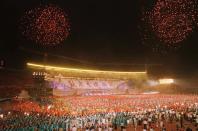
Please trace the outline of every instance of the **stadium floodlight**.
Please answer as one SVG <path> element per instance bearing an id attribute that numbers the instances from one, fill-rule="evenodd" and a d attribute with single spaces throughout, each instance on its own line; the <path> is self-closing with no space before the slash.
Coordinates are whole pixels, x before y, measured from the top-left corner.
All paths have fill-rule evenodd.
<path id="1" fill-rule="evenodd" d="M 105 73 L 120 74 L 144 74 L 148 73 L 146 71 L 136 72 L 128 72 L 112 71 L 104 71 L 98 70 L 82 69 L 76 68 L 62 67 L 54 66 L 46 65 L 31 63 L 27 63 L 27 66 L 38 68 L 42 68 L 46 70 L 50 70 L 63 71 L 74 71 L 79 72 L 94 73 Z"/>
<path id="2" fill-rule="evenodd" d="M 159 84 L 173 84 L 174 83 L 174 79 L 169 79 L 171 78 L 167 79 L 159 79 Z"/>

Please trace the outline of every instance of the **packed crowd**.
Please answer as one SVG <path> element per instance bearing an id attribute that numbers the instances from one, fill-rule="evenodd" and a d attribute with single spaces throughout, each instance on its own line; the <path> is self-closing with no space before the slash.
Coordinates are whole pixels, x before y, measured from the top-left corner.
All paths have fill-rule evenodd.
<path id="1" fill-rule="evenodd" d="M 55 88 L 63 90 L 78 89 L 113 89 L 117 88 L 122 89 L 127 89 L 128 87 L 127 82 L 129 81 L 119 80 L 121 81 L 115 80 L 88 80 L 72 79 L 53 79 L 49 82 L 51 87 L 57 89 Z"/>
<path id="2" fill-rule="evenodd" d="M 11 103 L 10 110 L 7 108 L 0 116 L 0 130 L 4 131 L 12 131 L 16 130 L 23 131 L 29 131 L 39 130 L 43 131 L 64 130 L 68 131 L 70 130 L 74 131 L 81 130 L 92 131 L 96 130 L 103 131 L 121 130 L 126 131 L 190 131 L 194 131 L 198 130 L 198 95 L 126 95 L 122 96 L 110 95 L 108 96 L 92 96 L 82 97 L 78 96 L 74 97 L 58 97 L 42 98 L 40 103 L 35 102 L 31 100 L 13 100 Z M 53 102 L 49 102 L 50 99 Z"/>

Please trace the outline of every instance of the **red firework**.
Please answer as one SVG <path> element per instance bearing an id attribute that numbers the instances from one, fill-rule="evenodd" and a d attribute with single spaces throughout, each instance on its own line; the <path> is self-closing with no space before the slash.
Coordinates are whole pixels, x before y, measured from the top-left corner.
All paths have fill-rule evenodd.
<path id="1" fill-rule="evenodd" d="M 195 3 L 193 1 L 185 0 L 178 0 L 174 1 L 170 0 L 158 0 L 156 4 L 150 14 L 149 19 L 150 22 L 152 26 L 152 28 L 158 38 L 162 41 L 166 43 L 178 43 L 184 40 L 193 30 L 193 24 L 195 9 L 193 8 Z"/>
<path id="2" fill-rule="evenodd" d="M 178 46 L 177 42 L 178 43 L 179 43 L 183 41 L 192 33 L 196 23 L 198 9 L 197 11 L 197 0 L 157 0 L 152 9 L 149 11 L 144 12 L 144 18 L 142 19 L 147 26 L 145 30 L 148 32 L 152 32 L 153 33 L 149 33 L 153 35 L 150 39 L 159 40 L 159 43 L 160 41 L 162 45 L 169 47 L 168 48 L 174 47 L 174 48 Z M 154 49 L 160 47 L 161 49 L 160 45 L 155 45 Z M 148 39 L 149 35 L 145 35 Z"/>
<path id="3" fill-rule="evenodd" d="M 64 11 L 60 8 L 56 6 L 52 5 L 44 5 L 46 6 L 41 6 L 31 10 L 27 11 L 21 21 L 21 25 L 22 33 L 25 37 L 36 42 L 37 43 L 39 43 L 47 45 L 53 45 L 58 44 L 65 40 L 68 37 L 70 29 L 69 21 L 67 16 Z"/>

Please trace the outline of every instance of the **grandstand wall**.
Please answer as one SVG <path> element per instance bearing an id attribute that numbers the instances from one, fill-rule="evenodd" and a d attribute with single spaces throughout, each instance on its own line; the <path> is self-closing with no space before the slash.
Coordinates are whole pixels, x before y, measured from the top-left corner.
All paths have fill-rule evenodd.
<path id="1" fill-rule="evenodd" d="M 125 93 L 132 89 L 136 88 L 136 87 L 142 85 L 139 83 L 142 83 L 147 80 L 147 72 L 143 71 L 126 72 L 116 71 L 111 71 L 83 69 L 74 68 L 62 67 L 47 65 L 46 65 L 31 63 L 26 64 L 35 71 L 36 70 L 44 71 L 45 77 L 45 81 L 47 81 L 51 89 L 52 87 L 53 89 L 53 94 L 56 95 L 73 94 L 74 95 L 94 95 L 117 94 Z"/>

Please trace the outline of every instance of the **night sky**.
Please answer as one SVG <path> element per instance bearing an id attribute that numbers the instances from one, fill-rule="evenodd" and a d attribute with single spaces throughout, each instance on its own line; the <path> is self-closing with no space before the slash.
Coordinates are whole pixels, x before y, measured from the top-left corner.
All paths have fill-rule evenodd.
<path id="1" fill-rule="evenodd" d="M 147 63 L 152 64 L 161 64 L 161 66 L 153 65 L 151 69 L 163 69 L 164 72 L 182 74 L 193 74 L 198 73 L 198 33 L 197 29 L 184 41 L 180 43 L 182 47 L 175 51 L 169 52 L 165 54 L 154 52 L 149 48 L 142 44 L 141 37 L 141 33 L 139 29 L 140 23 L 142 5 L 142 0 L 126 0 L 122 1 L 108 0 L 102 0 L 98 1 L 92 0 L 56 0 L 50 1 L 28 0 L 22 0 L 18 1 L 14 0 L 2 0 L 0 5 L 1 11 L 1 19 L 0 24 L 1 28 L 0 49 L 0 59 L 5 60 L 7 67 L 18 68 L 24 68 L 27 61 L 31 61 L 42 62 L 43 58 L 42 52 L 48 52 L 48 63 L 53 63 L 61 65 L 66 65 L 73 62 L 77 66 L 87 66 L 92 68 L 101 69 L 132 70 L 133 70 L 134 64 L 143 64 Z M 52 3 L 57 5 L 65 10 L 69 16 L 71 27 L 71 31 L 69 37 L 61 44 L 59 46 L 53 47 L 40 46 L 31 41 L 26 40 L 22 37 L 18 28 L 19 20 L 26 10 L 33 8 L 43 3 Z M 66 58 L 72 58 L 77 59 L 82 62 L 75 62 Z M 148 2 L 148 6 L 152 5 L 152 1 Z"/>

